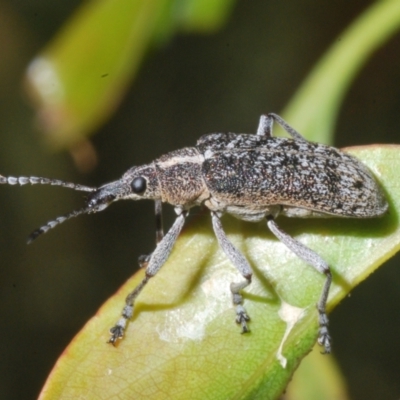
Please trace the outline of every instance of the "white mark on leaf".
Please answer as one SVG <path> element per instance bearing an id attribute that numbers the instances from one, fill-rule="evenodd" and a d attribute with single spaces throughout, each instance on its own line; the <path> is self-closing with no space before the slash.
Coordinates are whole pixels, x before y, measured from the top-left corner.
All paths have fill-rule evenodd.
<path id="1" fill-rule="evenodd" d="M 304 314 L 305 310 L 304 308 L 299 308 L 291 305 L 283 301 L 281 307 L 278 313 L 279 317 L 286 323 L 286 329 L 277 352 L 276 357 L 280 363 L 283 368 L 286 368 L 287 361 L 286 357 L 284 357 L 282 352 L 284 343 L 285 343 L 290 333 L 293 329 L 296 324 L 301 320 Z"/>

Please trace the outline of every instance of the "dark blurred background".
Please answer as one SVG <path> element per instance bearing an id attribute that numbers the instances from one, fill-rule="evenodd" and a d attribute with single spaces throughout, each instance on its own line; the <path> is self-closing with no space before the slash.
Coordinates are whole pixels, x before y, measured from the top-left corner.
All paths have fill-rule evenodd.
<path id="1" fill-rule="evenodd" d="M 4 175 L 33 175 L 53 177 L 91 185 L 98 185 L 117 178 L 130 166 L 145 163 L 170 150 L 193 144 L 201 134 L 216 131 L 255 132 L 260 113 L 281 111 L 315 63 L 346 27 L 372 2 L 338 0 L 330 3 L 312 0 L 278 2 L 265 0 L 238 1 L 229 22 L 219 33 L 211 35 L 181 35 L 148 54 L 138 76 L 115 115 L 92 139 L 100 160 L 97 168 L 89 174 L 78 173 L 68 153 L 50 153 L 41 144 L 33 123 L 33 114 L 21 89 L 21 78 L 28 62 L 50 39 L 81 2 L 77 1 L 21 0 L 0 0 L 0 173 Z M 0 312 L 2 323 L 0 337 L 0 399 L 30 399 L 36 397 L 57 358 L 73 337 L 100 306 L 134 272 L 138 255 L 151 251 L 154 244 L 153 206 L 151 202 L 122 202 L 97 215 L 81 217 L 65 224 L 28 247 L 24 240 L 32 230 L 52 218 L 82 205 L 81 194 L 60 188 L 42 187 L 1 187 L 0 192 Z M 355 290 L 331 315 L 331 332 L 334 338 L 334 354 L 338 359 L 353 399 L 400 399 L 400 279 L 399 258 L 395 257 Z M 397 35 L 374 55 L 353 84 L 339 113 L 335 146 L 381 142 L 398 144 L 400 120 L 400 35 Z"/>

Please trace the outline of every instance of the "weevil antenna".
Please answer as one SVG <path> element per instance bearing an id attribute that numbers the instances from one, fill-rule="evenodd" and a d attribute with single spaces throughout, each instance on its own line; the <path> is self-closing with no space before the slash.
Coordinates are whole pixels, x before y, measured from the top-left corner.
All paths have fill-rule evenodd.
<path id="1" fill-rule="evenodd" d="M 64 181 L 56 179 L 50 179 L 48 178 L 31 176 L 27 177 L 23 176 L 19 177 L 5 177 L 0 174 L 0 184 L 18 185 L 22 186 L 28 184 L 34 185 L 38 184 L 47 185 L 59 186 L 69 188 L 78 191 L 92 192 L 98 189 L 82 185 Z"/>
<path id="2" fill-rule="evenodd" d="M 82 214 L 88 213 L 92 210 L 86 207 L 79 210 L 75 210 L 69 213 L 62 216 L 57 217 L 56 219 L 48 222 L 44 225 L 34 231 L 28 236 L 27 243 L 30 244 L 42 234 L 46 233 L 46 232 L 67 220 L 71 218 L 76 217 Z"/>

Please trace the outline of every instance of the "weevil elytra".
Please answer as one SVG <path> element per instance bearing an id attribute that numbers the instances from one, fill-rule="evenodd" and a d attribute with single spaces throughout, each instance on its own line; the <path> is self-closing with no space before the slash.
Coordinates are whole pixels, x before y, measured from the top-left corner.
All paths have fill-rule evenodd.
<path id="1" fill-rule="evenodd" d="M 38 184 L 56 185 L 90 193 L 83 208 L 57 218 L 36 230 L 29 236 L 28 243 L 57 225 L 72 217 L 87 213 L 102 211 L 113 202 L 123 199 L 154 199 L 157 226 L 156 233 L 157 246 L 150 256 L 142 256 L 139 261 L 146 269 L 145 279 L 127 296 L 121 317 L 111 329 L 109 343 L 114 344 L 123 337 L 129 319 L 133 316 L 135 300 L 146 284 L 160 269 L 166 261 L 181 230 L 190 207 L 203 205 L 210 210 L 213 228 L 219 244 L 228 258 L 237 268 L 244 280 L 232 283 L 230 287 L 236 311 L 236 322 L 241 325 L 242 332 L 247 332 L 249 317 L 244 307 L 241 291 L 251 283 L 252 271 L 249 262 L 230 242 L 223 229 L 220 218 L 223 213 L 228 213 L 242 220 L 256 222 L 265 219 L 268 227 L 275 236 L 300 258 L 325 276 L 325 281 L 317 306 L 319 321 L 318 343 L 323 346 L 326 353 L 331 351 L 326 305 L 332 278 L 329 266 L 319 255 L 280 229 L 275 220 L 280 215 L 291 217 L 340 217 L 369 218 L 381 216 L 388 210 L 388 204 L 379 186 L 367 168 L 354 157 L 330 146 L 309 142 L 277 115 L 271 114 L 261 116 L 256 134 L 213 133 L 202 136 L 194 146 L 167 153 L 149 164 L 130 168 L 120 179 L 97 188 L 51 179 L 36 177 L 0 177 L 0 183 L 13 185 Z M 164 237 L 162 226 L 162 202 L 174 205 L 177 218 Z M 275 120 L 290 134 L 291 138 L 272 137 L 272 127 Z"/>

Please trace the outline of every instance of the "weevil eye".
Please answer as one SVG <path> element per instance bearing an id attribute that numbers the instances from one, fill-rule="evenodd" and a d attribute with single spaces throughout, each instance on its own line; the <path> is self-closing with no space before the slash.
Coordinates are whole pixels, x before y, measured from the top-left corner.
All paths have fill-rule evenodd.
<path id="1" fill-rule="evenodd" d="M 131 186 L 133 193 L 138 194 L 142 194 L 144 193 L 146 189 L 147 183 L 146 179 L 142 177 L 137 177 L 131 182 Z"/>

